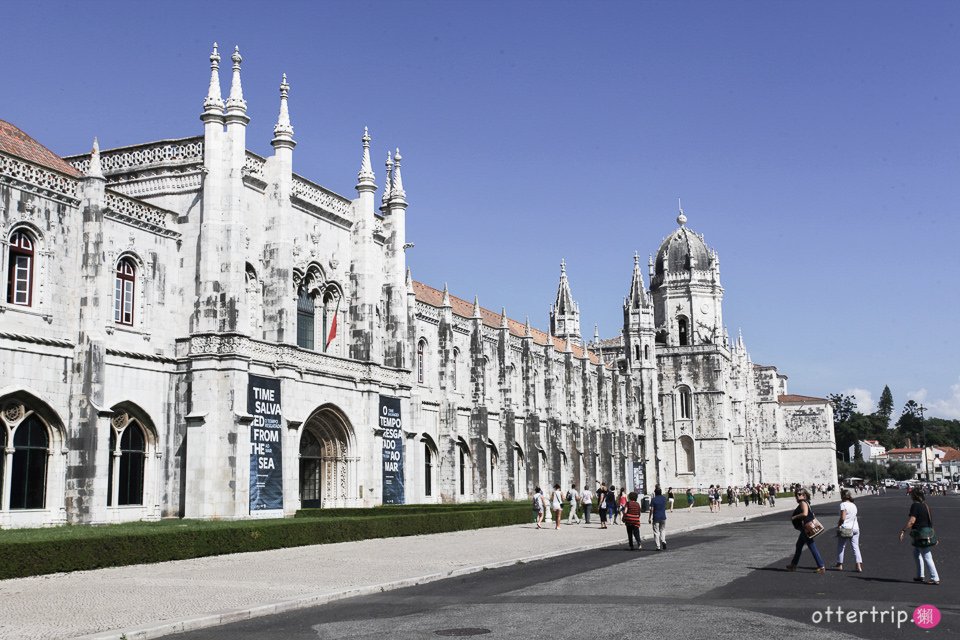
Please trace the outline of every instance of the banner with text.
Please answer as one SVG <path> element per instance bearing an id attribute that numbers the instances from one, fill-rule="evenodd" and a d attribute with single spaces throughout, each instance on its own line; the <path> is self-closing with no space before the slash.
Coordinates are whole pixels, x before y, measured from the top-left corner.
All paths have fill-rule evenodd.
<path id="1" fill-rule="evenodd" d="M 638 494 L 645 493 L 644 474 L 643 462 L 633 461 L 633 477 L 634 489 Z"/>
<path id="2" fill-rule="evenodd" d="M 400 398 L 380 395 L 379 428 L 383 429 L 382 439 L 383 443 L 382 451 L 383 467 L 382 471 L 383 483 L 382 491 L 383 499 L 383 504 L 404 504 L 404 475 L 403 452 L 403 437 Z"/>
<path id="3" fill-rule="evenodd" d="M 248 413 L 253 416 L 250 437 L 251 444 L 249 502 L 250 512 L 283 509 L 283 504 L 281 440 L 282 430 L 280 380 L 250 375 L 248 385 Z"/>

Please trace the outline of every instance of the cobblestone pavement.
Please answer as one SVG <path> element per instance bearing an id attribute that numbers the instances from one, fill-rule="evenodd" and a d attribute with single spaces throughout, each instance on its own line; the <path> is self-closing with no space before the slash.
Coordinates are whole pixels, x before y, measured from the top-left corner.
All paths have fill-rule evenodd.
<path id="1" fill-rule="evenodd" d="M 5 613 L 0 621 L 0 639 L 46 639 L 91 636 L 99 638 L 147 638 L 300 608 L 342 598 L 436 580 L 463 573 L 602 546 L 627 544 L 623 525 L 601 530 L 595 521 L 589 525 L 563 525 L 539 531 L 531 524 L 449 533 L 292 548 L 0 581 L 0 599 Z M 668 516 L 668 535 L 793 509 L 793 500 L 779 500 L 777 507 L 724 507 L 720 513 L 710 513 L 706 507 L 678 510 Z M 641 527 L 646 545 L 651 545 L 649 524 Z"/>

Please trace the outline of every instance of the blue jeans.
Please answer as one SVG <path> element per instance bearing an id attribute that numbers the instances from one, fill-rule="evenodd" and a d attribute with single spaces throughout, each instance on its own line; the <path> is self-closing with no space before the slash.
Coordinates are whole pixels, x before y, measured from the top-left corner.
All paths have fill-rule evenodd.
<path id="1" fill-rule="evenodd" d="M 818 568 L 825 566 L 813 539 L 807 537 L 804 532 L 800 532 L 796 545 L 796 550 L 791 564 L 796 565 L 799 563 L 800 557 L 804 546 L 808 546 L 813 556 Z"/>
<path id="2" fill-rule="evenodd" d="M 917 577 L 924 578 L 925 573 L 924 568 L 926 564 L 928 580 L 939 581 L 939 577 L 932 556 L 932 547 L 913 547 L 915 560 L 917 565 Z"/>

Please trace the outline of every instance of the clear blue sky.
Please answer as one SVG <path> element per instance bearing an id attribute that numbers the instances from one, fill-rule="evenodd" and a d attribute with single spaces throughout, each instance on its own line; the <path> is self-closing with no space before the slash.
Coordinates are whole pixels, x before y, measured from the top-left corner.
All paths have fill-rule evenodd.
<path id="1" fill-rule="evenodd" d="M 396 2 L 252 3 L 228 0 L 220 3 L 4 3 L 2 118 L 10 120 L 62 155 L 85 151 L 96 134 L 104 148 L 200 133 L 211 41 L 242 47 L 244 90 L 251 116 L 247 145 L 268 154 L 282 71 L 290 76 L 295 170 L 353 198 L 362 126 L 370 127 L 379 182 L 387 147 L 400 146 L 409 201 L 408 238 L 417 245 L 408 255 L 415 278 L 457 294 L 545 327 L 564 256 L 588 335 L 596 322 L 605 338 L 619 333 L 634 251 L 646 258 L 674 228 L 678 194 L 690 222 L 720 254 L 725 319 L 733 336 L 740 327 L 755 362 L 780 366 L 795 393 L 818 395 L 856 389 L 859 400 L 876 399 L 888 383 L 899 408 L 910 397 L 921 398 L 935 415 L 960 417 L 960 255 L 958 245 L 960 186 L 960 2 L 583 2 Z"/>

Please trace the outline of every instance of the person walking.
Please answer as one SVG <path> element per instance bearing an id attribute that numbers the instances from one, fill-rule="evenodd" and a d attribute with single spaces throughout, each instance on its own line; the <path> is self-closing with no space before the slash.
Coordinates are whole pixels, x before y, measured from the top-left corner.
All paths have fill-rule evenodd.
<path id="1" fill-rule="evenodd" d="M 622 522 L 622 516 L 625 510 L 626 504 L 628 501 L 628 497 L 625 492 L 625 488 L 621 488 L 618 495 L 617 500 L 617 514 Z"/>
<path id="2" fill-rule="evenodd" d="M 688 507 L 688 511 L 692 511 L 695 502 L 695 498 L 693 492 L 691 488 L 686 488 L 686 496 Z"/>
<path id="3" fill-rule="evenodd" d="M 637 500 L 638 496 L 636 492 L 630 492 L 624 509 L 622 521 L 627 530 L 628 542 L 630 550 L 642 550 L 641 544 L 640 531 L 641 506 Z M 634 545 L 634 539 L 636 542 L 636 548 Z"/>
<path id="4" fill-rule="evenodd" d="M 932 549 L 938 542 L 933 527 L 931 510 L 925 499 L 923 489 L 916 487 L 910 491 L 912 502 L 908 519 L 904 527 L 899 531 L 899 542 L 903 541 L 905 532 L 909 529 L 917 567 L 917 576 L 912 579 L 916 582 L 924 582 L 925 570 L 928 577 L 927 584 L 940 585 L 940 579 L 932 555 Z"/>
<path id="5" fill-rule="evenodd" d="M 533 502 L 533 510 L 537 529 L 542 529 L 542 525 L 544 518 L 544 497 L 540 487 L 536 486 L 534 491 Z"/>
<path id="6" fill-rule="evenodd" d="M 667 493 L 667 500 L 669 511 L 672 513 L 674 509 L 675 495 L 672 487 L 669 487 Z"/>
<path id="7" fill-rule="evenodd" d="M 607 504 L 607 492 L 605 483 L 601 483 L 600 487 L 597 491 L 598 497 L 598 512 L 600 519 L 601 529 L 607 529 L 607 517 L 608 513 Z"/>
<path id="8" fill-rule="evenodd" d="M 814 540 L 807 535 L 804 525 L 814 520 L 815 515 L 810 505 L 810 493 L 805 489 L 799 489 L 795 495 L 798 505 L 792 514 L 791 521 L 795 529 L 800 532 L 796 544 L 796 549 L 791 563 L 786 567 L 787 571 L 795 571 L 804 546 L 808 546 L 817 564 L 816 573 L 821 574 L 825 573 L 825 566 Z"/>
<path id="9" fill-rule="evenodd" d="M 590 516 L 592 509 L 592 493 L 585 488 L 580 493 L 580 498 L 583 514 L 584 523 L 588 525 L 590 524 Z"/>
<path id="10" fill-rule="evenodd" d="M 858 508 L 851 493 L 847 490 L 841 491 L 840 517 L 838 525 L 837 537 L 838 542 L 837 561 L 835 569 L 839 571 L 843 570 L 845 550 L 848 542 L 852 545 L 857 572 L 862 572 L 862 559 L 859 544 L 860 529 L 857 516 Z"/>
<path id="11" fill-rule="evenodd" d="M 618 524 L 616 517 L 618 513 L 618 504 L 616 492 L 616 486 L 610 485 L 607 491 L 606 497 L 607 511 L 607 519 L 613 524 Z"/>
<path id="12" fill-rule="evenodd" d="M 570 510 L 568 515 L 567 524 L 573 524 L 575 519 L 577 524 L 580 524 L 581 520 L 577 512 L 580 501 L 580 496 L 575 483 L 573 483 L 567 494 L 567 500 L 570 504 Z"/>
<path id="13" fill-rule="evenodd" d="M 558 529 L 560 528 L 562 508 L 562 501 L 561 488 L 559 484 L 555 484 L 553 490 L 551 497 L 551 507 L 556 525 L 555 528 Z"/>
<path id="14" fill-rule="evenodd" d="M 662 494 L 661 488 L 657 487 L 650 505 L 650 513 L 648 519 L 652 526 L 655 544 L 658 551 L 666 550 L 665 530 L 666 518 L 666 512 L 668 501 Z"/>

